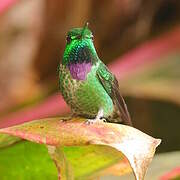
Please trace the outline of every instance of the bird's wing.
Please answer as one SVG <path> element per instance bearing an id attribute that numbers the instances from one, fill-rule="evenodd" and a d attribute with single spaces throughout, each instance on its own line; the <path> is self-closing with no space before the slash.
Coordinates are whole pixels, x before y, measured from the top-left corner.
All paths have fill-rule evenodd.
<path id="1" fill-rule="evenodd" d="M 112 99 L 113 103 L 117 106 L 118 110 L 120 113 L 121 118 L 124 123 L 128 125 L 132 126 L 131 118 L 130 117 L 129 113 L 127 109 L 127 107 L 123 98 L 121 95 L 118 82 L 115 76 L 109 71 L 105 65 L 101 62 L 97 70 L 96 74 L 100 82 L 106 91 Z"/>

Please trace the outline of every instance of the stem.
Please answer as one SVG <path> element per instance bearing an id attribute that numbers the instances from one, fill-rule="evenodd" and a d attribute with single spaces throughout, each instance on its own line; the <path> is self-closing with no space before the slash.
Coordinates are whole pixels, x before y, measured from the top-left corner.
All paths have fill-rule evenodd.
<path id="1" fill-rule="evenodd" d="M 47 149 L 48 147 L 48 151 L 56 166 L 58 173 L 58 180 L 72 180 L 74 179 L 73 176 L 72 170 L 70 165 L 66 158 L 62 147 L 49 146 L 48 144 Z"/>

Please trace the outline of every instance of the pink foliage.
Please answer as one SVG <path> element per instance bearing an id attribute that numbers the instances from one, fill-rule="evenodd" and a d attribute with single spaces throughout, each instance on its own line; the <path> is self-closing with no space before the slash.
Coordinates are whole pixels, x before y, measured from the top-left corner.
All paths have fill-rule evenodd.
<path id="1" fill-rule="evenodd" d="M 119 58 L 118 58 L 109 65 L 109 67 L 112 71 L 118 78 L 122 78 L 132 73 L 139 68 L 140 68 L 144 65 L 146 65 L 149 63 L 151 63 L 160 59 L 159 57 L 164 56 L 169 53 L 180 49 L 180 27 L 177 27 L 177 28 L 168 33 L 166 33 L 158 38 L 146 42 L 141 45 L 128 53 Z"/>
<path id="2" fill-rule="evenodd" d="M 17 0 L 1 0 L 0 3 L 0 15 L 4 13 L 5 12 L 17 2 L 19 1 Z"/>
<path id="3" fill-rule="evenodd" d="M 177 178 L 180 178 L 180 167 L 177 167 L 171 171 L 160 177 L 160 180 L 169 180 Z"/>
<path id="4" fill-rule="evenodd" d="M 20 124 L 34 119 L 38 119 L 42 118 L 55 116 L 59 114 L 63 114 L 68 112 L 69 109 L 64 101 L 60 95 L 61 94 L 55 94 L 48 98 L 43 102 L 40 104 L 36 106 L 21 110 L 21 111 L 13 113 L 10 115 L 0 120 L 0 128 L 11 126 L 16 124 Z"/>

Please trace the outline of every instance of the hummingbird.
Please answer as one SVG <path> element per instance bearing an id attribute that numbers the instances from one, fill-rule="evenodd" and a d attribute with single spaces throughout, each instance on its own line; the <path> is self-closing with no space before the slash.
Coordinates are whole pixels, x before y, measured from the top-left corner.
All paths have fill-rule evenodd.
<path id="1" fill-rule="evenodd" d="M 107 67 L 100 59 L 97 54 L 93 41 L 93 35 L 91 31 L 88 27 L 88 23 L 86 23 L 84 27 L 80 28 L 74 28 L 70 30 L 67 34 L 66 41 L 66 45 L 62 61 L 59 66 L 59 88 L 62 95 L 67 104 L 69 105 L 74 116 L 78 116 L 88 118 L 91 123 L 103 120 L 114 123 L 122 123 L 130 126 L 132 125 L 130 116 L 127 107 L 123 98 L 121 94 L 118 82 L 115 76 L 111 73 Z"/>

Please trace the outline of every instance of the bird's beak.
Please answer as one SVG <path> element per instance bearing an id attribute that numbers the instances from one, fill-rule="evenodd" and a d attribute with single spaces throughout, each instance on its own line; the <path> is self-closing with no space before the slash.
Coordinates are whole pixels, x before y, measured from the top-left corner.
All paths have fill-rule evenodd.
<path id="1" fill-rule="evenodd" d="M 85 33 L 85 31 L 88 27 L 89 23 L 87 22 L 86 22 L 83 28 L 82 32 L 81 37 L 84 37 Z"/>

